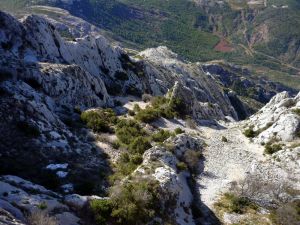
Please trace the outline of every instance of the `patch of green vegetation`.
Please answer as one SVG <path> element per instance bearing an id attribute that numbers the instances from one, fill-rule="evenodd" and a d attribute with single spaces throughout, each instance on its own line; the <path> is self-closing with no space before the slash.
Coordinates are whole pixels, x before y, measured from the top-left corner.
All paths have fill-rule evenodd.
<path id="1" fill-rule="evenodd" d="M 178 127 L 174 130 L 174 132 L 176 135 L 180 134 L 185 133 L 185 131 Z"/>
<path id="2" fill-rule="evenodd" d="M 122 119 L 117 123 L 116 128 L 116 134 L 118 138 L 119 141 L 123 144 L 128 146 L 130 144 L 138 137 L 146 137 L 147 135 L 146 131 L 143 129 L 137 121 L 129 119 L 130 120 Z"/>
<path id="3" fill-rule="evenodd" d="M 162 129 L 157 132 L 153 134 L 152 133 L 151 139 L 156 142 L 161 143 L 162 143 L 170 137 L 174 135 L 174 133 L 173 135 L 170 131 Z"/>
<path id="4" fill-rule="evenodd" d="M 136 113 L 135 118 L 136 119 L 139 121 L 146 123 L 150 123 L 160 118 L 160 111 L 152 107 L 146 107 L 145 109 L 141 110 Z"/>
<path id="5" fill-rule="evenodd" d="M 180 171 L 184 171 L 188 170 L 188 167 L 185 162 L 178 162 L 176 165 L 177 169 Z"/>
<path id="6" fill-rule="evenodd" d="M 273 124 L 274 123 L 270 122 L 266 124 L 266 126 L 255 131 L 254 130 L 254 126 L 250 126 L 249 128 L 244 131 L 244 135 L 249 138 L 253 138 L 258 136 L 258 135 L 272 126 Z"/>
<path id="7" fill-rule="evenodd" d="M 62 37 L 68 40 L 74 40 L 74 38 L 72 34 L 71 34 L 69 30 L 59 30 L 59 32 L 61 36 Z"/>
<path id="8" fill-rule="evenodd" d="M 267 154 L 271 155 L 281 150 L 282 150 L 282 145 L 278 143 L 274 143 L 271 141 L 265 144 L 265 148 L 264 153 Z"/>
<path id="9" fill-rule="evenodd" d="M 296 108 L 298 109 L 293 109 L 292 112 L 299 116 L 300 116 L 300 108 Z"/>
<path id="10" fill-rule="evenodd" d="M 91 110 L 81 113 L 81 119 L 85 124 L 86 122 L 87 127 L 91 129 L 95 132 L 111 132 L 112 128 L 111 127 L 117 123 L 118 119 L 115 113 L 112 109 L 97 109 L 95 110 Z"/>
<path id="11" fill-rule="evenodd" d="M 123 147 L 128 150 L 128 152 L 124 152 L 121 156 L 118 161 L 115 165 L 115 174 L 111 177 L 111 181 L 113 182 L 119 179 L 132 173 L 142 162 L 142 156 L 144 152 L 148 149 L 152 147 L 150 141 L 150 136 L 140 125 L 137 121 L 131 120 L 121 119 L 116 126 L 116 133 L 118 140 L 118 145 Z"/>
<path id="12" fill-rule="evenodd" d="M 258 206 L 249 199 L 245 197 L 234 195 L 236 194 L 230 193 L 225 193 L 221 198 L 214 206 L 218 209 L 220 210 L 221 209 L 225 210 L 226 212 L 233 213 L 243 214 L 250 210 L 255 210 L 255 212 L 258 208 Z"/>
<path id="13" fill-rule="evenodd" d="M 136 114 L 134 118 L 142 122 L 149 123 L 150 123 L 162 117 L 169 119 L 172 119 L 176 117 L 182 117 L 186 116 L 187 112 L 186 107 L 182 100 L 177 98 L 178 99 L 169 99 L 163 96 L 159 96 L 157 97 L 153 97 L 151 100 L 151 106 L 147 106 L 144 110 L 139 108 L 135 110 Z"/>
<path id="14" fill-rule="evenodd" d="M 37 206 L 40 210 L 44 210 L 48 208 L 47 204 L 45 203 L 47 202 L 42 202 Z"/>
<path id="15" fill-rule="evenodd" d="M 244 135 L 249 138 L 253 138 L 257 136 L 259 133 L 256 132 L 258 131 L 254 131 L 253 128 L 254 127 L 251 127 L 249 128 L 244 131 Z"/>
<path id="16" fill-rule="evenodd" d="M 159 185 L 157 181 L 146 179 L 148 180 L 142 179 L 143 180 L 130 181 L 120 184 L 111 188 L 110 195 L 110 199 L 96 200 L 91 200 L 90 207 L 95 219 L 96 223 L 100 225 L 107 224 L 119 224 L 124 225 L 133 224 L 146 224 L 158 214 L 160 210 L 159 197 L 160 189 Z"/>

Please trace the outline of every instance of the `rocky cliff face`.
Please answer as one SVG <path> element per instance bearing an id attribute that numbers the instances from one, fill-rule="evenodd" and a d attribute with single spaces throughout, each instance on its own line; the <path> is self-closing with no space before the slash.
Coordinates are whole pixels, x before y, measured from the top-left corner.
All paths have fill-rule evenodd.
<path id="1" fill-rule="evenodd" d="M 299 95 L 293 98 L 289 96 L 287 92 L 282 92 L 271 99 L 271 101 L 256 114 L 250 118 L 250 124 L 252 124 L 255 130 L 260 132 L 255 140 L 264 144 L 273 140 L 276 141 L 291 142 L 298 138 L 299 126 Z"/>

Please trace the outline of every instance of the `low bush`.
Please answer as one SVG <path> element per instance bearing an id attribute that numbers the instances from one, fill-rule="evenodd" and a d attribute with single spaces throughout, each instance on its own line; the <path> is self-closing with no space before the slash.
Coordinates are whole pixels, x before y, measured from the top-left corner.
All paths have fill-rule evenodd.
<path id="1" fill-rule="evenodd" d="M 94 216 L 94 219 L 97 224 L 102 225 L 106 224 L 112 212 L 112 208 L 113 208 L 111 201 L 108 199 L 103 199 L 99 200 L 92 200 L 90 203 L 90 208 Z"/>
<path id="2" fill-rule="evenodd" d="M 45 202 L 41 202 L 38 206 L 39 209 L 43 210 L 47 209 L 48 206 L 47 205 Z"/>
<path id="3" fill-rule="evenodd" d="M 157 181 L 149 180 L 135 180 L 137 181 L 126 182 L 121 185 L 120 184 L 113 187 L 110 192 L 110 199 L 97 200 L 93 200 L 90 204 L 90 208 L 93 213 L 96 223 L 100 225 L 108 223 L 126 225 L 130 224 L 135 225 L 142 224 L 146 224 L 152 219 L 153 219 L 160 209 L 159 204 L 159 185 Z"/>
<path id="4" fill-rule="evenodd" d="M 119 149 L 121 145 L 118 141 L 113 141 L 115 142 L 111 142 L 113 143 L 111 144 L 114 149 Z"/>
<path id="5" fill-rule="evenodd" d="M 148 138 L 142 136 L 138 136 L 140 137 L 137 137 L 129 144 L 128 149 L 131 154 L 138 154 L 142 155 L 147 149 L 151 148 L 151 145 L 148 139 Z"/>
<path id="6" fill-rule="evenodd" d="M 133 111 L 135 112 L 139 112 L 141 109 L 139 105 L 138 104 L 134 104 Z"/>
<path id="7" fill-rule="evenodd" d="M 254 130 L 253 126 L 251 126 L 247 129 L 244 131 L 244 135 L 249 138 L 253 138 L 258 136 L 261 133 L 269 128 L 273 125 L 273 122 L 270 122 L 266 124 L 265 127 L 259 129 L 255 131 Z"/>
<path id="8" fill-rule="evenodd" d="M 300 108 L 296 108 L 298 109 L 293 109 L 292 112 L 299 116 L 300 116 Z"/>
<path id="9" fill-rule="evenodd" d="M 142 136 L 146 136 L 146 132 L 142 129 L 138 122 L 137 122 L 134 120 L 127 120 L 123 119 L 119 121 L 116 126 L 116 134 L 120 142 L 121 142 L 126 145 L 128 145 L 134 141 L 135 139 L 136 138 Z"/>
<path id="10" fill-rule="evenodd" d="M 252 202 L 247 198 L 246 197 L 238 196 L 234 194 L 230 193 L 225 193 L 224 196 L 214 205 L 218 208 L 222 208 L 226 210 L 227 212 L 232 213 L 244 214 L 245 213 L 249 210 L 257 210 L 258 208 L 258 206 Z"/>
<path id="11" fill-rule="evenodd" d="M 128 113 L 130 116 L 135 116 L 135 112 L 133 110 L 129 110 Z"/>
<path id="12" fill-rule="evenodd" d="M 178 127 L 178 128 L 175 129 L 174 132 L 176 135 L 180 134 L 185 133 L 185 131 Z"/>
<path id="13" fill-rule="evenodd" d="M 154 121 L 159 118 L 161 114 L 160 113 L 157 109 L 155 109 L 152 107 L 147 107 L 143 110 L 141 110 L 136 113 L 135 118 L 136 119 L 139 121 L 146 123 L 150 123 Z"/>
<path id="14" fill-rule="evenodd" d="M 150 123 L 161 117 L 167 118 L 168 119 L 172 119 L 175 117 L 184 117 L 186 114 L 186 107 L 182 100 L 178 99 L 171 99 L 171 100 L 163 96 L 158 96 L 156 97 L 152 97 L 151 100 L 151 106 L 146 107 L 145 109 L 135 110 L 136 114 L 136 119 L 142 122 L 149 123 Z"/>
<path id="15" fill-rule="evenodd" d="M 282 146 L 281 144 L 271 143 L 273 142 L 269 142 L 265 144 L 265 148 L 264 153 L 266 154 L 270 154 L 270 155 L 275 153 L 281 150 L 282 150 Z"/>
<path id="16" fill-rule="evenodd" d="M 258 135 L 256 131 L 253 130 L 253 127 L 251 127 L 249 128 L 244 131 L 244 135 L 249 138 L 253 138 L 257 136 Z"/>
<path id="17" fill-rule="evenodd" d="M 163 142 L 167 139 L 172 136 L 172 133 L 170 131 L 161 129 L 162 130 L 160 130 L 152 135 L 151 138 L 154 142 L 162 143 Z"/>
<path id="18" fill-rule="evenodd" d="M 185 164 L 187 163 L 182 162 L 178 162 L 176 165 L 177 169 L 180 171 L 184 171 L 188 169 L 187 165 Z"/>
<path id="19" fill-rule="evenodd" d="M 137 155 L 131 156 L 130 158 L 128 153 L 123 153 L 120 157 L 120 158 L 115 165 L 115 170 L 113 175 L 111 176 L 110 177 L 110 181 L 112 184 L 119 180 L 121 180 L 124 176 L 128 176 L 129 175 L 137 168 L 141 161 L 138 161 Z M 142 158 L 141 155 L 140 157 Z"/>
<path id="20" fill-rule="evenodd" d="M 111 177 L 111 181 L 113 182 L 119 179 L 132 173 L 138 166 L 142 161 L 142 156 L 144 152 L 148 149 L 152 147 L 147 133 L 140 125 L 137 121 L 133 120 L 128 120 L 122 119 L 117 123 L 116 128 L 116 133 L 118 140 L 119 145 L 127 148 L 129 153 L 123 153 L 118 161 L 115 165 L 115 174 Z"/>
<path id="21" fill-rule="evenodd" d="M 87 124 L 88 128 L 92 129 L 95 132 L 110 132 L 111 130 L 111 126 L 117 123 L 118 119 L 115 113 L 112 109 L 98 109 L 96 110 L 91 110 L 81 113 L 81 120 Z"/>

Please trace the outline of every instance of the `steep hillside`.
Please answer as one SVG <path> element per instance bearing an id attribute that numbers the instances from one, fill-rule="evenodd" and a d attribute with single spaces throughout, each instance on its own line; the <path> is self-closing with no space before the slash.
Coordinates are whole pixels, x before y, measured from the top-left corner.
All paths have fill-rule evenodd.
<path id="1" fill-rule="evenodd" d="M 128 54 L 123 48 L 110 42 L 93 25 L 55 8 L 57 14 L 49 20 L 47 16 L 42 17 L 28 14 L 18 19 L 4 12 L 0 12 L 0 193 L 0 223 L 7 225 L 34 225 L 47 223 L 53 225 L 115 225 L 174 224 L 179 225 L 255 223 L 276 225 L 288 220 L 290 225 L 296 225 L 298 221 L 299 169 L 299 95 L 289 98 L 289 93 L 294 96 L 296 91 L 264 79 L 257 79 L 246 68 L 224 63 L 193 63 L 186 61 L 166 47 L 162 46 Z M 271 98 L 269 103 L 250 119 L 243 122 L 237 122 L 252 114 Z M 277 94 L 283 90 L 290 91 Z"/>

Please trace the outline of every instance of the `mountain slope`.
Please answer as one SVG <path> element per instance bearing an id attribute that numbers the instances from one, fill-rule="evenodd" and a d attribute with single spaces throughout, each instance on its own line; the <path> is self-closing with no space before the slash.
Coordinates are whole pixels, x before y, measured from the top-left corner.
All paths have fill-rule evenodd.
<path id="1" fill-rule="evenodd" d="M 299 43 L 300 35 L 298 31 L 299 23 L 299 4 L 296 0 L 280 1 L 241 1 L 237 3 L 233 1 L 192 1 L 182 1 L 176 0 L 164 1 L 116 0 L 107 2 L 102 0 L 51 1 L 43 0 L 35 1 L 19 0 L 11 7 L 11 1 L 3 0 L 0 4 L 1 8 L 16 12 L 24 11 L 45 14 L 54 18 L 59 16 L 50 10 L 29 7 L 33 5 L 41 4 L 59 7 L 69 10 L 72 14 L 82 18 L 103 29 L 106 36 L 120 42 L 123 46 L 140 50 L 149 47 L 156 47 L 163 44 L 186 59 L 193 61 L 204 61 L 220 59 L 246 66 L 259 76 L 264 76 L 299 90 Z M 72 38 L 68 31 L 63 34 Z"/>
<path id="2" fill-rule="evenodd" d="M 18 19 L 0 11 L 0 206 L 0 222 L 6 224 L 35 224 L 38 219 L 60 225 L 129 224 L 176 224 L 180 225 L 213 224 L 234 224 L 238 220 L 262 221 L 283 220 L 281 210 L 289 210 L 289 221 L 297 220 L 297 201 L 299 174 L 296 166 L 299 159 L 298 136 L 299 125 L 298 106 L 299 96 L 290 99 L 287 92 L 276 95 L 260 112 L 244 123 L 234 122 L 240 118 L 242 108 L 245 118 L 253 112 L 247 110 L 251 101 L 263 103 L 285 87 L 262 79 L 258 81 L 245 69 L 232 65 L 191 63 L 184 60 L 166 47 L 150 48 L 131 56 L 122 48 L 111 43 L 88 24 L 69 15 L 63 18 L 70 18 L 64 25 L 61 18 L 52 24 L 46 19 L 36 15 L 27 15 Z M 78 38 L 63 38 L 60 34 L 62 26 L 75 25 L 78 21 L 79 31 L 82 25 L 87 28 L 88 36 L 78 34 Z M 266 134 L 275 139 L 265 144 L 265 153 L 275 157 L 263 156 L 260 139 Z M 242 89 L 251 90 L 241 99 Z M 251 143 L 245 136 L 253 136 L 255 143 Z M 223 198 L 230 203 L 229 208 L 222 202 Z M 240 132 L 248 126 L 244 136 Z M 289 129 L 283 129 L 286 120 Z M 226 190 L 231 193 L 223 195 Z"/>

